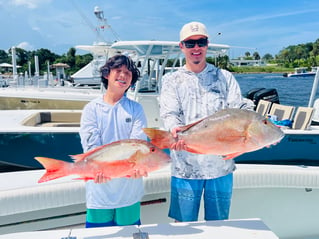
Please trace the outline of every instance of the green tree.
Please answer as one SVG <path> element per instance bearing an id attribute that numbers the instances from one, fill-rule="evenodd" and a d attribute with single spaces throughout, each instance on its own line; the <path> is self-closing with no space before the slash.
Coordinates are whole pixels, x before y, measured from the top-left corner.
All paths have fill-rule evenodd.
<path id="1" fill-rule="evenodd" d="M 0 50 L 0 63 L 7 63 L 11 61 L 9 58 L 9 56 L 7 52 L 3 50 Z"/>
<path id="2" fill-rule="evenodd" d="M 72 69 L 75 65 L 76 60 L 75 59 L 76 49 L 72 47 L 72 49 L 71 47 L 67 53 L 67 60 L 66 62 Z"/>
<path id="3" fill-rule="evenodd" d="M 254 52 L 253 54 L 253 58 L 256 60 L 260 60 L 261 58 L 258 52 Z"/>
<path id="4" fill-rule="evenodd" d="M 69 74 L 73 74 L 74 73 L 80 69 L 82 68 L 93 60 L 93 56 L 90 54 L 86 54 L 84 55 L 76 55 L 75 58 L 75 66 L 70 68 Z"/>
<path id="5" fill-rule="evenodd" d="M 15 49 L 16 53 L 16 61 L 17 65 L 22 66 L 27 63 L 30 57 L 30 52 L 27 51 L 21 48 L 17 48 Z M 9 51 L 10 59 L 12 56 L 12 50 L 10 47 Z"/>
<path id="6" fill-rule="evenodd" d="M 42 48 L 38 50 L 32 52 L 32 57 L 31 61 L 33 68 L 35 63 L 34 57 L 37 56 L 38 56 L 38 59 L 40 71 L 45 72 L 47 71 L 47 62 L 49 62 L 51 64 L 60 56 L 56 54 L 47 49 L 44 49 Z"/>
<path id="7" fill-rule="evenodd" d="M 263 60 L 268 61 L 272 60 L 275 58 L 269 53 L 265 54 L 262 58 Z"/>

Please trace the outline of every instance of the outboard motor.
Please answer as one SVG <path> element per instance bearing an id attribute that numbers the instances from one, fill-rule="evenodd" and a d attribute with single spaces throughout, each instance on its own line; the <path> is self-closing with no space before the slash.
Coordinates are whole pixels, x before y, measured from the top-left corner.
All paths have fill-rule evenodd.
<path id="1" fill-rule="evenodd" d="M 256 105 L 257 105 L 260 99 L 261 99 L 275 103 L 280 103 L 279 100 L 279 96 L 277 90 L 273 88 L 269 88 L 271 89 L 263 89 L 259 91 L 257 91 L 254 95 L 253 101 L 254 101 Z"/>
<path id="2" fill-rule="evenodd" d="M 250 99 L 254 102 L 255 106 L 257 106 L 260 99 L 261 99 L 275 103 L 280 103 L 279 100 L 279 96 L 277 90 L 273 88 L 268 89 L 264 88 L 256 88 L 251 90 L 246 93 L 246 98 Z"/>
<path id="3" fill-rule="evenodd" d="M 254 88 L 250 90 L 244 95 L 244 97 L 249 99 L 252 100 L 253 100 L 255 93 L 261 90 L 266 89 L 264 88 Z"/>

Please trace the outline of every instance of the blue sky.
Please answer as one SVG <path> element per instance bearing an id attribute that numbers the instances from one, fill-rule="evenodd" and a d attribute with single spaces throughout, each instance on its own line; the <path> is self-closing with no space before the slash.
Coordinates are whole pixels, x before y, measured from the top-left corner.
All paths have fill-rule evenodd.
<path id="1" fill-rule="evenodd" d="M 45 48 L 59 54 L 66 53 L 71 46 L 90 44 L 97 40 L 94 28 L 98 23 L 93 13 L 94 7 L 99 6 L 104 12 L 104 16 L 121 40 L 163 40 L 178 41 L 179 31 L 183 24 L 192 21 L 200 21 L 207 25 L 211 42 L 230 45 L 231 49 L 229 54 L 231 58 L 238 57 L 248 51 L 252 53 L 256 50 L 262 56 L 267 53 L 274 55 L 287 46 L 313 42 L 319 38 L 319 0 L 270 0 L 264 1 L 250 0 L 145 0 L 13 0 L 0 0 L 0 12 L 1 32 L 0 49 L 7 50 L 14 45 L 29 50 Z M 102 32 L 102 36 L 108 41 L 115 40 L 109 32 Z"/>

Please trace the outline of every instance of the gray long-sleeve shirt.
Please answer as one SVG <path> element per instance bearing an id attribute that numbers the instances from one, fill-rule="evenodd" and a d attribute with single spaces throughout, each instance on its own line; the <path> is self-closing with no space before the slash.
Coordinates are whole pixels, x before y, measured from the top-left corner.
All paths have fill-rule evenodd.
<path id="1" fill-rule="evenodd" d="M 225 70 L 217 68 L 208 63 L 204 70 L 197 74 L 187 70 L 185 66 L 177 71 L 166 75 L 163 78 L 160 100 L 160 112 L 164 125 L 167 130 L 171 130 L 176 127 L 193 123 L 218 111 L 225 108 L 241 108 L 245 103 L 242 97 L 240 87 L 232 74 Z M 235 165 L 233 160 L 223 160 L 222 156 L 212 155 L 205 155 L 195 154 L 184 151 L 177 151 L 171 150 L 172 164 L 172 176 L 183 178 L 196 179 L 208 179 L 215 178 L 227 175 L 235 170 Z"/>
<path id="2" fill-rule="evenodd" d="M 110 143 L 118 140 L 127 139 L 146 139 L 146 136 L 142 130 L 142 128 L 146 127 L 146 118 L 142 106 L 138 103 L 129 99 L 124 95 L 121 100 L 114 105 L 109 105 L 103 101 L 103 96 L 98 98 L 91 101 L 84 107 L 81 120 L 80 134 L 82 146 L 85 152 L 98 146 Z M 123 207 L 131 205 L 141 200 L 144 193 L 142 178 L 135 179 L 127 178 L 116 178 L 102 184 L 95 184 L 92 179 L 86 183 L 86 200 L 87 208 L 96 209 L 106 209 Z"/>

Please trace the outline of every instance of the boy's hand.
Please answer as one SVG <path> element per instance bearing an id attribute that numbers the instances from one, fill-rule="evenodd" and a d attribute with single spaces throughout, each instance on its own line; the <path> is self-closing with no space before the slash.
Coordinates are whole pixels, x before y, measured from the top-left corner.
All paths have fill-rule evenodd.
<path id="1" fill-rule="evenodd" d="M 111 180 L 111 178 L 104 176 L 105 175 L 101 172 L 99 172 L 98 174 L 97 172 L 95 179 L 94 178 L 94 183 L 101 184 L 101 183 L 105 183 L 110 180 Z"/>

